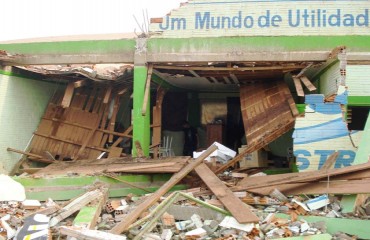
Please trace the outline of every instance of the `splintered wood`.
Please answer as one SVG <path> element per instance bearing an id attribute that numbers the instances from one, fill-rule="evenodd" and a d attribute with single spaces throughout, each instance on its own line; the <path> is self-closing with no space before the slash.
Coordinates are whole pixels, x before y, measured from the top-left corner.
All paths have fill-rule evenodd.
<path id="1" fill-rule="evenodd" d="M 106 143 L 109 142 L 113 143 L 113 135 L 120 136 L 120 142 L 125 137 L 130 138 L 129 131 L 122 133 L 115 132 L 114 127 L 119 107 L 122 88 L 115 88 L 103 85 L 88 86 L 80 81 L 69 83 L 64 94 L 56 93 L 48 105 L 44 115 L 41 120 L 32 140 L 29 148 L 31 153 L 42 156 L 46 150 L 57 160 L 68 159 L 95 159 L 103 152 L 111 153 L 110 156 L 120 156 L 122 149 L 112 148 L 107 148 Z M 120 143 L 116 142 L 114 148 Z"/>
<path id="2" fill-rule="evenodd" d="M 279 137 L 288 130 L 283 131 L 279 130 L 294 122 L 294 117 L 295 113 L 292 112 L 289 104 L 289 100 L 293 100 L 291 95 L 287 93 L 288 87 L 284 81 L 277 81 L 275 82 L 268 82 L 245 86 L 240 87 L 240 94 L 241 108 L 247 141 L 248 146 L 253 145 L 259 142 L 266 140 L 267 136 L 274 135 L 274 137 L 271 137 L 268 142 L 265 142 L 266 145 Z"/>
<path id="3" fill-rule="evenodd" d="M 228 162 L 214 172 L 219 173 L 225 170 L 239 161 L 247 154 L 260 149 L 276 139 L 294 127 L 295 117 L 298 113 L 288 87 L 284 81 L 276 81 L 274 82 L 269 82 L 259 83 L 252 85 L 245 85 L 240 88 L 240 94 L 241 108 L 246 138 L 247 138 L 247 146 L 244 151 Z"/>
<path id="4" fill-rule="evenodd" d="M 239 182 L 237 186 L 232 188 L 233 191 L 246 191 L 264 195 L 268 194 L 276 188 L 277 189 L 285 194 L 315 194 L 334 193 L 339 194 L 362 193 L 366 193 L 370 191 L 370 187 L 368 178 L 370 177 L 370 163 L 366 163 L 337 169 L 330 169 L 324 168 L 318 171 L 308 172 L 292 173 L 264 176 L 248 177 Z"/>

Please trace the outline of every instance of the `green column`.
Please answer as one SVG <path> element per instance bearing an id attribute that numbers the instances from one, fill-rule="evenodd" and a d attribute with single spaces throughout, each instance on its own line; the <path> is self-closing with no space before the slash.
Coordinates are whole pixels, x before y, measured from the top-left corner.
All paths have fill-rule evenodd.
<path id="1" fill-rule="evenodd" d="M 137 39 L 137 43 L 135 55 L 134 60 L 134 72 L 133 95 L 133 150 L 132 152 L 133 156 L 137 156 L 137 153 L 135 145 L 135 141 L 139 141 L 143 150 L 145 156 L 149 156 L 150 134 L 150 91 L 145 115 L 142 114 L 142 109 L 144 98 L 145 89 L 146 81 L 148 70 L 146 66 L 146 39 Z"/>

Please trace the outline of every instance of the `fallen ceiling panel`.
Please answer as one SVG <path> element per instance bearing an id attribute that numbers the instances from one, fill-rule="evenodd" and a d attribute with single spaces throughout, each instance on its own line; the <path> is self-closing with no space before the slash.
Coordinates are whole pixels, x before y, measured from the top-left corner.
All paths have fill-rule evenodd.
<path id="1" fill-rule="evenodd" d="M 292 128 L 294 124 L 295 117 L 298 113 L 287 84 L 282 80 L 278 81 L 263 82 L 249 85 L 242 85 L 240 89 L 240 94 L 241 108 L 247 142 L 248 146 L 261 144 L 266 145 L 273 141 Z"/>

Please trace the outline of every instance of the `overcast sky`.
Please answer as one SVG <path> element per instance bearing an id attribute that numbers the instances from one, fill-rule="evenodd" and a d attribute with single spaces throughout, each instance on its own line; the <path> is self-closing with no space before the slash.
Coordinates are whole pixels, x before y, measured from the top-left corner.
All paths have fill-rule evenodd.
<path id="1" fill-rule="evenodd" d="M 140 32 L 139 28 L 135 21 L 133 15 L 135 15 L 141 25 L 143 22 L 143 10 L 148 12 L 149 18 L 154 17 L 162 17 L 173 9 L 179 7 L 180 2 L 184 2 L 187 0 L 1 0 L 0 20 L 1 24 L 0 37 L 0 41 L 42 37 L 91 34 L 118 33 L 133 32 L 136 27 L 136 32 Z"/>

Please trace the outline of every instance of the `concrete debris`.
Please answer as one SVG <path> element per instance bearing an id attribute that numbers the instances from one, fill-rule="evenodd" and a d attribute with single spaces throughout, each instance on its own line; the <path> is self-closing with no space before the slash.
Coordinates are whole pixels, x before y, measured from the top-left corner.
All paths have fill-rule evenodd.
<path id="1" fill-rule="evenodd" d="M 0 174 L 0 186 L 7 186 L 5 187 L 1 187 L 0 190 L 0 201 L 23 201 L 26 199 L 25 188 L 19 183 L 14 180 L 10 177 L 6 175 Z"/>

